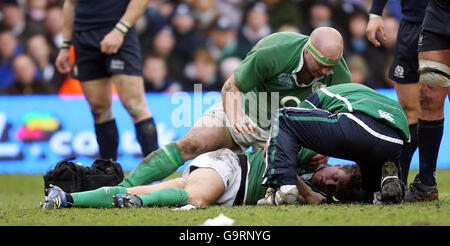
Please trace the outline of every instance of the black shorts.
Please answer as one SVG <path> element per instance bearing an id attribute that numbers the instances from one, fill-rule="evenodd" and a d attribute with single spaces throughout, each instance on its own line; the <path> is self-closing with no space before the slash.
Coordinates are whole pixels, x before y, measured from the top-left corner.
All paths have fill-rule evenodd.
<path id="1" fill-rule="evenodd" d="M 423 52 L 427 51 L 436 50 L 450 49 L 450 41 L 449 37 L 446 37 L 443 35 L 425 30 L 423 29 L 419 37 L 418 50 L 418 52 Z"/>
<path id="2" fill-rule="evenodd" d="M 398 31 L 397 40 L 395 50 L 394 60 L 390 68 L 389 74 L 389 78 L 398 83 L 406 84 L 409 83 L 416 83 L 419 81 L 418 66 L 418 58 L 417 45 L 421 28 L 421 23 L 410 22 L 402 20 Z"/>
<path id="3" fill-rule="evenodd" d="M 142 71 L 140 45 L 135 28 L 131 28 L 124 38 L 124 41 L 117 54 L 108 55 L 101 52 L 101 46 L 100 44 L 103 39 L 112 29 L 111 27 L 108 28 L 97 29 L 85 31 L 75 31 L 73 35 L 73 43 L 75 50 L 75 66 L 73 70 L 73 77 L 81 81 L 81 82 L 99 79 L 109 77 L 113 74 L 124 74 L 129 75 L 142 76 Z"/>
<path id="4" fill-rule="evenodd" d="M 450 7 L 448 4 L 448 0 L 431 0 L 428 5 L 426 10 L 424 19 L 422 25 L 422 29 L 421 33 L 419 37 L 418 46 L 418 52 L 436 50 L 450 49 L 450 26 L 448 22 L 450 18 Z"/>

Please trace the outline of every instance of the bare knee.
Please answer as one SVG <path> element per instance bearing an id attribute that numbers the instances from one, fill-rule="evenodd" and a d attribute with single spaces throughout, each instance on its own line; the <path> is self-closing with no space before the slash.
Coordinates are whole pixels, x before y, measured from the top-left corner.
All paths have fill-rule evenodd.
<path id="1" fill-rule="evenodd" d="M 134 98 L 129 98 L 123 101 L 122 102 L 123 106 L 124 106 L 130 115 L 134 122 L 136 122 L 146 118 L 149 117 L 149 111 L 146 104 L 142 101 Z"/>
<path id="2" fill-rule="evenodd" d="M 187 135 L 176 142 L 177 145 L 180 150 L 185 161 L 192 159 L 206 152 L 207 152 L 207 148 L 206 143 L 205 145 L 206 140 L 195 136 Z"/>
<path id="3" fill-rule="evenodd" d="M 174 184 L 175 188 L 179 188 L 184 189 L 186 184 L 185 180 L 182 178 L 176 178 L 178 179 L 174 179 Z"/>
<path id="4" fill-rule="evenodd" d="M 92 102 L 94 103 L 90 103 L 91 112 L 94 118 L 94 121 L 97 123 L 104 122 L 112 119 L 113 117 L 113 115 L 110 106 L 111 108 L 111 104 L 105 103 L 100 103 Z"/>
<path id="5" fill-rule="evenodd" d="M 185 136 L 176 142 L 176 143 L 182 154 L 185 160 L 189 160 L 209 151 L 213 151 L 222 148 L 226 148 L 233 149 L 237 146 L 232 137 L 228 129 L 222 125 L 221 126 L 219 121 L 212 117 L 207 117 L 203 116 Z M 201 121 L 210 121 L 210 125 L 214 126 L 204 126 Z"/>
<path id="6" fill-rule="evenodd" d="M 193 205 L 194 206 L 207 206 L 211 204 L 212 204 L 212 202 L 205 198 L 200 196 L 188 194 L 188 200 L 189 204 Z"/>

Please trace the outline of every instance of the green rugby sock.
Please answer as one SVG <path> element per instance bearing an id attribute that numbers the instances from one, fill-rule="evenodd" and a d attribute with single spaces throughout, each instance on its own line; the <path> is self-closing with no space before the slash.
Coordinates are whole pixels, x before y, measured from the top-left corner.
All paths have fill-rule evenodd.
<path id="1" fill-rule="evenodd" d="M 83 192 L 69 193 L 72 197 L 73 201 L 72 207 L 80 207 L 103 208 L 113 208 L 113 195 L 120 194 L 126 194 L 127 192 L 126 187 L 116 186 L 110 187 L 102 187 L 95 190 L 87 191 Z"/>
<path id="2" fill-rule="evenodd" d="M 156 181 L 162 180 L 175 172 L 184 162 L 183 157 L 179 149 L 175 143 L 171 143 L 153 152 L 149 155 L 127 176 L 124 179 L 119 185 L 127 188 L 142 185 L 146 185 Z"/>
<path id="3" fill-rule="evenodd" d="M 187 192 L 183 189 L 179 188 L 165 188 L 160 190 L 159 190 L 146 194 L 138 195 L 139 198 L 141 198 L 143 206 L 183 206 L 188 204 L 188 196 Z"/>

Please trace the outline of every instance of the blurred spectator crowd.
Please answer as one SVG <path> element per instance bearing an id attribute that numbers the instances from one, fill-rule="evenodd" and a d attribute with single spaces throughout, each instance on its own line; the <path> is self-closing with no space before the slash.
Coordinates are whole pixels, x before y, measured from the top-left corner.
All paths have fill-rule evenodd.
<path id="1" fill-rule="evenodd" d="M 390 0 L 383 15 L 387 39 L 380 48 L 376 48 L 367 41 L 365 34 L 371 0 L 194 0 L 150 0 L 147 9 L 136 25 L 141 44 L 143 71 L 146 92 L 162 92 L 193 91 L 195 83 L 201 83 L 203 91 L 215 90 L 219 91 L 225 81 L 244 58 L 249 50 L 262 38 L 275 32 L 284 31 L 296 32 L 309 35 L 313 29 L 323 26 L 333 27 L 340 31 L 344 38 L 345 46 L 344 56 L 355 83 L 362 83 L 374 88 L 390 88 L 394 85 L 387 77 L 387 72 L 392 60 L 401 13 L 399 0 Z M 69 76 L 58 73 L 54 65 L 58 50 L 63 41 L 62 32 L 63 25 L 62 0 L 2 0 L 0 6 L 0 94 L 81 94 L 79 82 Z"/>

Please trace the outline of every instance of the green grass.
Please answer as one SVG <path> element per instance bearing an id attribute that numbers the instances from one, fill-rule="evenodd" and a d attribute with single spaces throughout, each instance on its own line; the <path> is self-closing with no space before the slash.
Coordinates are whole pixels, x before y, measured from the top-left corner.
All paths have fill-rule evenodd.
<path id="1" fill-rule="evenodd" d="M 223 207 L 213 206 L 203 209 L 184 211 L 174 211 L 170 208 L 113 209 L 80 209 L 76 208 L 53 210 L 44 210 L 39 208 L 39 203 L 44 198 L 42 175 L 0 175 L 0 226 L 138 226 L 191 226 L 200 225 L 206 220 L 217 216 L 221 213 L 235 220 L 235 226 L 335 226 L 339 225 L 358 226 L 443 225 L 450 225 L 450 170 L 438 170 L 439 201 L 420 203 L 404 203 L 397 205 L 363 205 L 359 204 L 337 205 L 320 205 L 265 207 L 244 206 L 240 207 Z M 414 177 L 417 171 L 413 170 L 410 175 L 410 180 Z"/>

